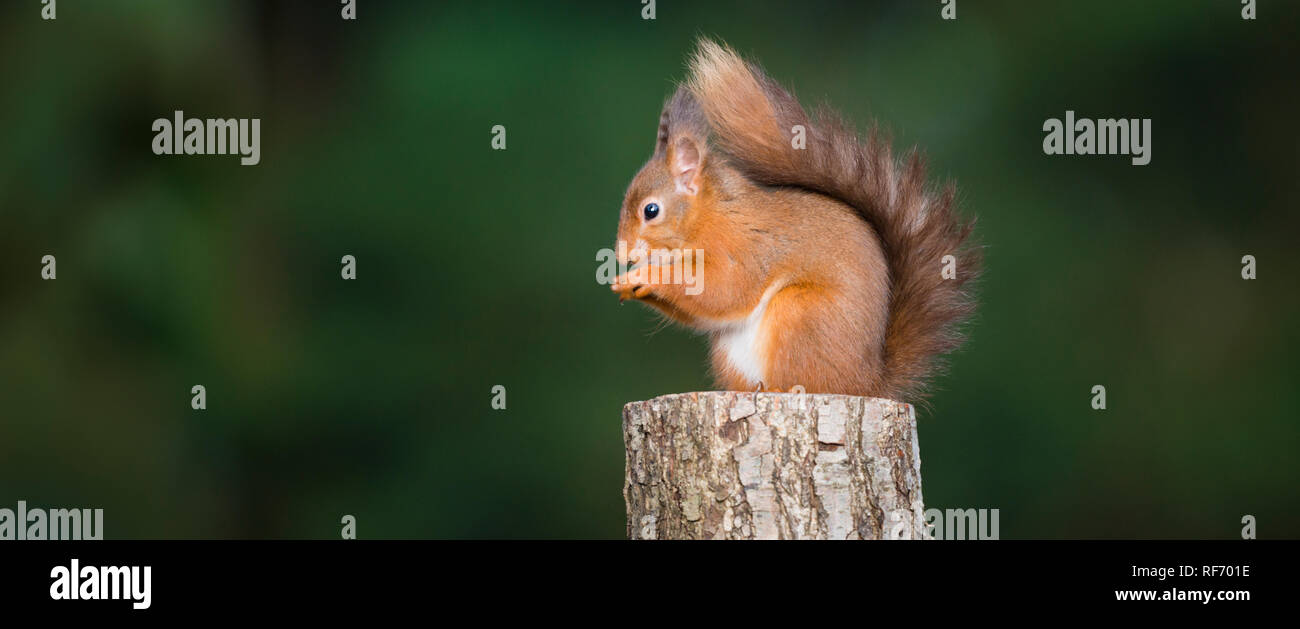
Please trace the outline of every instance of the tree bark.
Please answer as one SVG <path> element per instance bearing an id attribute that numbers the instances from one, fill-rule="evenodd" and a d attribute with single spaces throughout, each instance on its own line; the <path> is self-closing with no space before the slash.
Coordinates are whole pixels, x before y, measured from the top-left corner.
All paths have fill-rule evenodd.
<path id="1" fill-rule="evenodd" d="M 913 406 L 885 399 L 838 395 L 782 393 L 701 392 L 668 395 L 628 404 L 623 408 L 623 430 L 626 452 L 625 498 L 630 539 L 921 539 L 924 529 L 919 450 Z"/>

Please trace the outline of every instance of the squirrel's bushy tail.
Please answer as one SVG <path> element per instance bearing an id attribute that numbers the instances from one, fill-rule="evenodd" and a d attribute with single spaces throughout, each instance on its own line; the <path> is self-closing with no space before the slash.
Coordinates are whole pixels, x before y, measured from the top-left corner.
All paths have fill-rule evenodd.
<path id="1" fill-rule="evenodd" d="M 874 227 L 882 241 L 890 272 L 891 298 L 885 344 L 884 397 L 919 402 L 940 355 L 956 348 L 964 340 L 959 327 L 975 308 L 970 283 L 979 274 L 979 252 L 968 240 L 973 224 L 953 212 L 955 190 L 951 184 L 939 191 L 926 186 L 923 159 L 913 150 L 900 162 L 894 158 L 888 143 L 874 131 L 864 140 L 832 111 L 822 110 L 810 119 L 796 99 L 758 69 L 726 47 L 706 39 L 699 42 L 685 87 L 708 119 L 711 145 L 726 155 L 727 161 L 758 183 L 803 188 L 832 197 L 856 209 Z M 944 279 L 945 255 L 955 257 L 955 279 Z M 802 126 L 806 148 L 795 149 L 796 125 Z"/>

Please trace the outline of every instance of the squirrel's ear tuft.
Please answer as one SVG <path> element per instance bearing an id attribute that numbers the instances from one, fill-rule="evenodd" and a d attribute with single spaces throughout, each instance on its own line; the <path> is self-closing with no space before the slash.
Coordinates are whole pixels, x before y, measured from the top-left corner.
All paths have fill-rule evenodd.
<path id="1" fill-rule="evenodd" d="M 706 139 L 709 133 L 707 123 L 698 105 L 688 90 L 680 88 L 666 103 L 660 123 L 656 153 L 656 157 L 664 159 L 675 186 L 680 193 L 697 195 L 701 187 L 702 168 L 707 152 Z"/>
<path id="2" fill-rule="evenodd" d="M 702 176 L 702 165 L 704 150 L 703 144 L 688 136 L 683 135 L 674 138 L 668 148 L 668 167 L 676 188 L 679 192 L 692 196 L 697 195 L 700 191 Z"/>

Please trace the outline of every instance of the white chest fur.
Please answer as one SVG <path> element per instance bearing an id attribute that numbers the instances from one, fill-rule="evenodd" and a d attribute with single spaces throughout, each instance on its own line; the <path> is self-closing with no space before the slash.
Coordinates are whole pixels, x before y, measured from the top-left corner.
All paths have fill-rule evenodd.
<path id="1" fill-rule="evenodd" d="M 763 326 L 764 317 L 769 301 L 780 287 L 775 284 L 766 291 L 757 305 L 742 319 L 725 324 L 718 334 L 717 341 L 719 347 L 724 353 L 730 366 L 755 385 L 765 380 L 764 347 L 766 336 Z"/>

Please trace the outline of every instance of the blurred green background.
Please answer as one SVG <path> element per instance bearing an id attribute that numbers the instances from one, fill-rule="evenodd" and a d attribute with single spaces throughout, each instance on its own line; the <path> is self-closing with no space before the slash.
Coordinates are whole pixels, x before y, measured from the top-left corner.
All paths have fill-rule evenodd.
<path id="1" fill-rule="evenodd" d="M 897 147 L 922 146 L 936 181 L 953 179 L 987 249 L 979 316 L 920 424 L 926 506 L 999 509 L 1002 538 L 1238 538 L 1243 514 L 1256 515 L 1260 537 L 1300 537 L 1296 268 L 1299 3 L 1260 0 L 1257 21 L 1242 21 L 1237 0 L 1030 3 L 959 0 L 957 21 L 941 21 L 938 0 L 877 3 L 657 2 L 657 20 L 642 21 L 640 2 L 358 2 L 359 20 L 342 22 L 338 2 L 164 0 L 62 1 L 51 23 L 33 0 L 0 8 L 0 506 L 103 507 L 106 538 L 338 538 L 342 514 L 355 514 L 360 538 L 623 538 L 621 404 L 662 394 L 709 388 L 704 340 L 676 327 L 660 331 L 649 309 L 622 307 L 595 279 L 596 251 L 612 243 L 624 186 L 652 149 L 658 112 L 698 34 L 720 37 L 760 62 L 808 103 L 827 100 L 865 127 L 873 117 L 893 131 Z M 193 117 L 262 118 L 262 164 L 243 168 L 236 157 L 153 156 L 151 122 L 178 109 Z M 1080 116 L 1153 118 L 1152 164 L 1136 168 L 1127 157 L 1044 156 L 1042 122 L 1071 109 Z M 491 126 L 508 127 L 508 151 L 490 151 Z M 358 281 L 341 281 L 339 258 L 357 256 Z M 207 386 L 208 410 L 190 410 L 191 385 Z M 42 255 L 57 255 L 58 280 L 40 280 Z M 1242 255 L 1257 256 L 1258 280 L 1240 279 Z M 492 386 L 508 387 L 508 410 L 490 409 Z M 1108 410 L 1090 409 L 1093 385 L 1107 386 Z"/>

